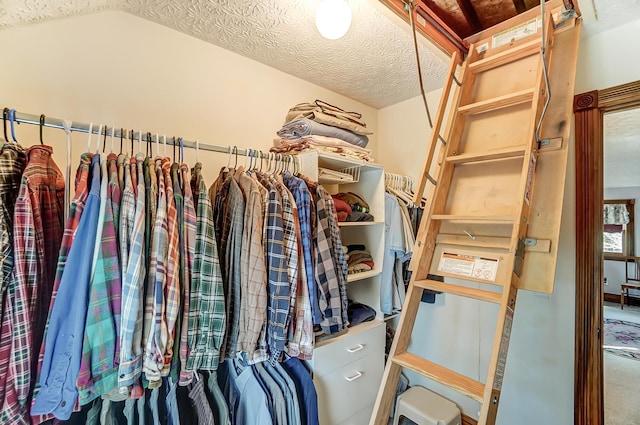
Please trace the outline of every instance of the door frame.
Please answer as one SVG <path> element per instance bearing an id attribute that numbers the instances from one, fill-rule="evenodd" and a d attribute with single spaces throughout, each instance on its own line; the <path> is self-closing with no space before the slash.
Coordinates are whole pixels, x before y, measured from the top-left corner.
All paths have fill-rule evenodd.
<path id="1" fill-rule="evenodd" d="M 579 94 L 574 97 L 575 134 L 576 196 L 576 248 L 575 353 L 574 416 L 574 425 L 600 425 L 604 423 L 602 330 L 603 326 L 603 240 L 602 236 L 604 228 L 602 211 L 604 195 L 603 168 L 603 118 L 605 113 L 630 109 L 640 107 L 640 81 Z"/>

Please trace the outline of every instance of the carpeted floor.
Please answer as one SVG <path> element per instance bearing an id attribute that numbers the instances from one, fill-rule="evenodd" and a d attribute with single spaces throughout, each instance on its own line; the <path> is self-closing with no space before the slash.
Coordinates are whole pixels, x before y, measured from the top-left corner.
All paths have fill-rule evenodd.
<path id="1" fill-rule="evenodd" d="M 638 403 L 638 396 L 640 377 L 640 361 L 635 359 L 613 354 L 605 350 L 604 355 L 604 387 L 605 425 L 640 425 L 640 403 Z M 621 311 L 618 304 L 612 304 L 606 303 L 604 309 L 604 318 L 612 320 L 640 323 L 640 307 L 626 307 Z M 606 324 L 605 326 L 605 342 L 607 341 Z"/>
<path id="2" fill-rule="evenodd" d="M 604 318 L 604 347 L 605 351 L 624 357 L 633 359 L 640 360 L 640 323 L 609 318 Z"/>

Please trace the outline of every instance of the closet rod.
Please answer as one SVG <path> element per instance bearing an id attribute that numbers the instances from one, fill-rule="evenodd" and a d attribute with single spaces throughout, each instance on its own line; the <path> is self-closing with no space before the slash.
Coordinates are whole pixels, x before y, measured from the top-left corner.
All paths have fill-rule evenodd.
<path id="1" fill-rule="evenodd" d="M 208 151 L 238 155 L 248 155 L 251 149 L 240 148 L 229 146 L 214 145 L 189 141 L 183 139 L 182 145 L 186 148 L 190 148 Z M 15 122 L 36 125 L 40 126 L 40 116 L 15 111 Z M 52 128 L 64 129 L 63 122 L 65 120 L 45 116 L 44 126 Z M 89 133 L 90 124 L 85 123 L 73 122 L 71 127 L 71 131 Z M 269 159 L 268 153 L 266 154 L 259 150 L 252 150 L 254 159 L 259 152 L 260 158 Z M 146 133 L 142 132 L 141 141 L 156 143 L 153 139 L 149 141 L 146 137 Z M 92 134 L 98 134 L 99 130 L 99 125 L 93 125 Z M 117 127 L 114 137 L 120 138 L 122 132 Z M 126 133 L 122 136 L 127 139 L 130 137 Z M 173 143 L 171 142 L 166 144 L 173 147 Z M 134 137 L 135 142 L 139 139 Z M 109 137 L 111 136 L 108 132 Z"/>

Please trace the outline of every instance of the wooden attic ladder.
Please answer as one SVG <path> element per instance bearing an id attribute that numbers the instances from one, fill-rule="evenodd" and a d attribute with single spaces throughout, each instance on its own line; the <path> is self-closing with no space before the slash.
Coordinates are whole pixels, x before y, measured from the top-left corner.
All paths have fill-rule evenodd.
<path id="1" fill-rule="evenodd" d="M 387 425 L 401 370 L 406 368 L 442 384 L 481 403 L 479 425 L 495 425 L 518 289 L 522 288 L 552 292 L 558 234 L 567 156 L 567 146 L 579 32 L 578 19 L 563 20 L 559 7 L 547 9 L 542 20 L 539 7 L 520 18 L 520 22 L 508 30 L 487 30 L 470 48 L 468 57 L 462 64 L 459 79 L 454 76 L 459 61 L 454 53 L 433 130 L 422 182 L 417 193 L 421 195 L 428 179 L 432 184 L 428 213 L 422 223 L 412 266 L 413 274 L 372 416 L 370 425 Z M 486 380 L 482 383 L 408 351 L 422 292 L 426 289 L 499 305 L 498 316 Z M 550 77 L 556 80 L 551 92 L 556 99 L 541 131 L 552 128 L 548 133 L 559 137 L 538 140 L 536 135 L 547 97 L 543 62 L 546 57 L 547 65 L 556 68 Z M 437 182 L 430 172 L 450 89 L 453 83 L 458 84 L 451 102 L 449 124 L 435 169 L 438 173 Z M 551 235 L 528 237 L 530 217 L 542 228 L 546 208 L 553 221 Z M 545 288 L 537 288 L 533 278 L 539 268 L 546 269 Z M 543 255 L 531 255 L 536 270 L 524 274 L 525 251 Z M 544 167 L 536 167 L 540 155 L 550 150 Z M 429 279 L 428 274 L 446 277 L 445 281 Z M 540 203 L 534 204 L 533 193 L 542 194 Z M 534 180 L 541 180 L 546 187 L 534 188 Z M 547 47 L 544 57 L 541 52 L 541 42 Z M 557 34 L 572 32 L 561 35 L 558 43 L 553 43 Z"/>

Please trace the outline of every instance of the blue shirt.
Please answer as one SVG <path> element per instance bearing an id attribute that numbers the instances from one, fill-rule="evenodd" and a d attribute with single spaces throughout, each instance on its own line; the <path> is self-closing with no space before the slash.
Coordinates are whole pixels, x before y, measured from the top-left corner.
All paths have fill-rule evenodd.
<path id="1" fill-rule="evenodd" d="M 88 304 L 88 291 L 98 223 L 100 204 L 100 179 L 101 175 L 99 155 L 94 155 L 92 162 L 92 180 L 90 192 L 84 211 L 79 222 L 74 241 L 70 249 L 65 268 L 62 275 L 56 299 L 50 315 L 49 325 L 45 338 L 45 349 L 40 378 L 40 391 L 32 407 L 31 415 L 53 414 L 57 419 L 66 420 L 70 418 L 78 395 L 76 381 L 80 368 L 85 323 Z"/>

